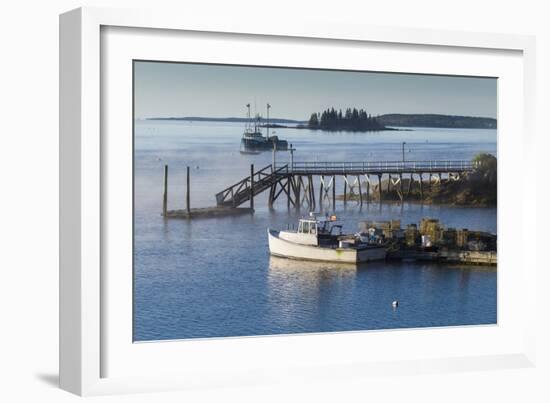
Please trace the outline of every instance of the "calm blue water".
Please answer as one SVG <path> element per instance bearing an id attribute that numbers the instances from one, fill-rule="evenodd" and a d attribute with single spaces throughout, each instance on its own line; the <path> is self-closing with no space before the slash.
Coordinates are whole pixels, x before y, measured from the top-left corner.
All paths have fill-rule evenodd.
<path id="1" fill-rule="evenodd" d="M 184 208 L 185 166 L 191 166 L 192 207 L 211 206 L 215 204 L 214 194 L 248 174 L 252 162 L 258 169 L 271 163 L 271 153 L 256 155 L 241 155 L 238 148 L 243 125 L 236 124 L 136 121 L 135 156 L 135 251 L 134 337 L 135 341 L 254 335 L 496 323 L 497 274 L 494 268 L 411 263 L 372 263 L 365 267 L 338 267 L 270 258 L 267 246 L 266 227 L 283 228 L 297 221 L 297 212 L 287 210 L 285 198 L 276 204 L 274 211 L 267 210 L 266 195 L 257 198 L 255 215 L 187 221 L 183 220 L 165 220 L 161 217 L 163 164 L 169 164 L 169 208 Z M 371 161 L 401 159 L 401 142 L 406 141 L 406 159 L 411 160 L 444 159 L 469 159 L 479 151 L 496 154 L 496 130 L 418 129 L 410 131 L 365 134 L 343 133 L 324 133 L 304 130 L 276 129 L 277 135 L 288 140 L 297 148 L 295 161 Z M 496 208 L 462 208 L 447 206 L 424 206 L 417 204 L 373 204 L 362 206 L 348 202 L 347 207 L 337 201 L 336 212 L 349 232 L 356 231 L 358 220 L 400 218 L 403 224 L 418 222 L 422 217 L 440 218 L 448 227 L 462 227 L 496 232 Z M 288 153 L 278 153 L 278 162 L 288 162 Z M 394 312 L 390 302 L 400 300 L 400 307 Z M 339 194 L 344 184 L 338 183 Z"/>

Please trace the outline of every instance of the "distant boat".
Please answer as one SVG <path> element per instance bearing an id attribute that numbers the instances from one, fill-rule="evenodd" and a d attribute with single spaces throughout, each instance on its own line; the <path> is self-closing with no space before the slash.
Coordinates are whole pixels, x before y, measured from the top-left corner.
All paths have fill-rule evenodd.
<path id="1" fill-rule="evenodd" d="M 288 151 L 288 142 L 285 140 L 281 140 L 276 136 L 269 136 L 269 110 L 271 106 L 267 103 L 267 123 L 266 127 L 268 135 L 264 136 L 260 127 L 260 116 L 256 115 L 255 119 L 251 123 L 250 104 L 247 104 L 247 121 L 241 141 L 241 153 L 246 154 L 257 154 L 263 151 L 267 151 L 275 149 L 278 151 Z"/>
<path id="2" fill-rule="evenodd" d="M 360 263 L 386 259 L 386 246 L 375 239 L 370 239 L 360 234 L 342 234 L 342 226 L 333 223 L 337 220 L 335 216 L 318 218 L 310 213 L 310 217 L 300 219 L 297 230 L 280 231 L 268 229 L 268 238 L 270 254 L 275 256 L 301 260 L 350 263 Z"/>

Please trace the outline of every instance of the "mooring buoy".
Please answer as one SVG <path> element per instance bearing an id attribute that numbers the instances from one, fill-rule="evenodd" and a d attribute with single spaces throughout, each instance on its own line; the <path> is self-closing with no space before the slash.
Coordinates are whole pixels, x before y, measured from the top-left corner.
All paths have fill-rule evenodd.
<path id="1" fill-rule="evenodd" d="M 397 308 L 399 304 L 400 303 L 396 300 L 395 299 L 392 303 L 392 307 L 395 308 Z"/>

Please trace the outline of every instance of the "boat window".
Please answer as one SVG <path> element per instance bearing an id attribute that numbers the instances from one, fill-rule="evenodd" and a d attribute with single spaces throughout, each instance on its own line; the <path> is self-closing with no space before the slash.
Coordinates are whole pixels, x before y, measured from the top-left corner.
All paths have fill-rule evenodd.
<path id="1" fill-rule="evenodd" d="M 312 234 L 316 234 L 317 230 L 316 232 L 316 225 L 315 223 L 311 223 L 310 232 Z"/>
<path id="2" fill-rule="evenodd" d="M 308 222 L 303 222 L 302 225 L 302 232 L 305 233 L 309 233 L 310 231 L 310 223 Z"/>

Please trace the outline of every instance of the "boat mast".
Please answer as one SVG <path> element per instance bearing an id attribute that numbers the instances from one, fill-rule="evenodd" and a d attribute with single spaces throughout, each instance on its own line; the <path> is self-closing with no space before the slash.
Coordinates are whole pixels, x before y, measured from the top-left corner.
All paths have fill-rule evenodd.
<path id="1" fill-rule="evenodd" d="M 255 115 L 254 124 L 254 133 L 257 133 L 258 131 L 258 126 L 259 114 L 257 112 L 257 107 L 256 98 L 254 98 Z"/>
<path id="2" fill-rule="evenodd" d="M 269 111 L 271 107 L 271 106 L 268 102 L 267 105 L 267 139 L 269 139 Z"/>
<path id="3" fill-rule="evenodd" d="M 250 103 L 249 103 L 246 105 L 247 109 L 247 121 L 245 125 L 245 130 L 247 133 L 250 129 L 250 121 L 251 117 L 250 112 Z"/>

